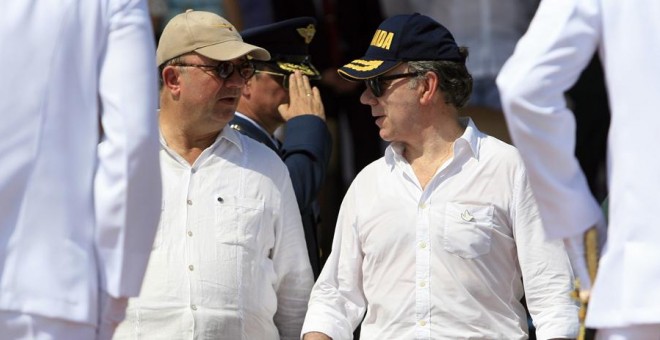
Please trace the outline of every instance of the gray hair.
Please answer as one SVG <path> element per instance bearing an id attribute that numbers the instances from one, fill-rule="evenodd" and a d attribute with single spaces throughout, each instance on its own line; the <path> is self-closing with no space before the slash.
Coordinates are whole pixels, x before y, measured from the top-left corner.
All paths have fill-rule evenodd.
<path id="1" fill-rule="evenodd" d="M 472 90 L 473 80 L 464 63 L 439 60 L 433 60 L 429 61 L 408 61 L 409 72 L 419 72 L 421 75 L 413 79 L 410 83 L 410 87 L 416 87 L 419 80 L 423 79 L 426 72 L 433 72 L 437 74 L 439 78 L 438 88 L 442 91 L 444 95 L 445 103 L 450 104 L 458 108 L 464 107 L 470 97 Z M 468 55 L 468 51 L 466 47 L 460 47 L 460 54 L 466 59 Z"/>
<path id="2" fill-rule="evenodd" d="M 158 67 L 158 72 L 159 86 L 162 90 L 164 83 L 162 76 L 162 72 L 165 67 L 168 66 L 184 63 L 183 58 L 184 56 L 192 54 L 190 53 L 186 53 L 188 54 L 181 55 L 173 58 L 165 62 Z M 185 72 L 185 68 L 181 68 L 181 73 Z"/>

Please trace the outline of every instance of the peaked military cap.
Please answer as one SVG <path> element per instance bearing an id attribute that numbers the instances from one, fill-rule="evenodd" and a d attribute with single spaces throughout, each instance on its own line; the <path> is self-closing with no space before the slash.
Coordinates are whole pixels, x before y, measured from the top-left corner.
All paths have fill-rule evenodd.
<path id="1" fill-rule="evenodd" d="M 295 70 L 299 70 L 312 79 L 319 79 L 320 75 L 317 69 L 312 65 L 309 53 L 309 45 L 313 38 L 316 32 L 316 20 L 311 17 L 297 17 L 267 25 L 246 29 L 240 33 L 246 43 L 253 44 L 264 48 L 271 54 L 271 59 L 266 63 L 285 74 L 293 73 Z"/>

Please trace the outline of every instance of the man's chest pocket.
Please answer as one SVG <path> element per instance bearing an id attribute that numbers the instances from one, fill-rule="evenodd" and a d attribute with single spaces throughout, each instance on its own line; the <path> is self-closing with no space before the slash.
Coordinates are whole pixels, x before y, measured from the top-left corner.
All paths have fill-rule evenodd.
<path id="1" fill-rule="evenodd" d="M 493 213 L 494 207 L 491 205 L 483 205 L 467 204 L 448 202 L 446 208 L 444 229 L 443 236 L 443 246 L 446 251 L 467 259 L 475 258 L 488 253 L 491 248 L 491 237 L 493 226 Z"/>
<path id="2" fill-rule="evenodd" d="M 257 237 L 262 223 L 264 211 L 264 201 L 259 199 L 220 195 L 217 195 L 216 200 L 215 215 L 216 229 L 216 243 L 219 260 L 231 260 L 236 258 L 238 251 L 246 251 L 255 250 Z"/>

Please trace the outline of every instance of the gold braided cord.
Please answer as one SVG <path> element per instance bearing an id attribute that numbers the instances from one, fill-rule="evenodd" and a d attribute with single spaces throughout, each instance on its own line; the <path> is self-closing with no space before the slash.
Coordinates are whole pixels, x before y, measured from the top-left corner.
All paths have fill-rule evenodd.
<path id="1" fill-rule="evenodd" d="M 588 273 L 593 286 L 595 280 L 598 267 L 599 254 L 598 249 L 598 233 L 595 227 L 592 227 L 585 232 L 584 237 L 585 257 Z M 580 290 L 580 283 L 578 279 L 575 280 L 575 288 L 571 295 L 576 301 L 579 301 L 580 305 L 578 315 L 580 326 L 577 340 L 590 340 L 591 338 L 587 332 L 585 322 L 587 313 L 588 303 L 589 303 L 588 298 L 585 300 L 581 298 L 579 294 Z"/>
<path id="2" fill-rule="evenodd" d="M 598 251 L 598 234 L 596 228 L 591 228 L 585 232 L 585 242 L 584 240 L 585 250 L 586 262 L 589 275 L 593 285 L 595 280 L 598 267 L 598 263 L 600 255 Z"/>

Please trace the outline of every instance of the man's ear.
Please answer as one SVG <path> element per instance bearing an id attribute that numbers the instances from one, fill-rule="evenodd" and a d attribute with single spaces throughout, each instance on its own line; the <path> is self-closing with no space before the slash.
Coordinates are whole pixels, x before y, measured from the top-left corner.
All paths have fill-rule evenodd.
<path id="1" fill-rule="evenodd" d="M 254 84 L 256 75 L 246 81 L 245 85 L 242 87 L 241 94 L 243 97 L 247 97 L 249 98 L 251 96 L 252 88 Z"/>
<path id="2" fill-rule="evenodd" d="M 427 104 L 433 104 L 436 99 L 436 93 L 439 91 L 438 86 L 439 80 L 439 76 L 434 72 L 429 71 L 425 73 L 425 74 L 418 86 L 419 86 L 421 93 L 420 99 L 420 103 L 424 105 Z"/>
<path id="3" fill-rule="evenodd" d="M 170 66 L 166 66 L 162 71 L 161 76 L 163 83 L 163 87 L 167 89 L 174 94 L 178 94 L 180 90 L 180 77 L 181 73 L 177 69 L 176 67 Z"/>

